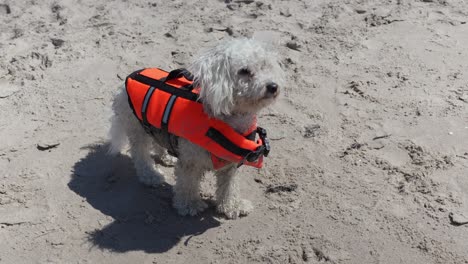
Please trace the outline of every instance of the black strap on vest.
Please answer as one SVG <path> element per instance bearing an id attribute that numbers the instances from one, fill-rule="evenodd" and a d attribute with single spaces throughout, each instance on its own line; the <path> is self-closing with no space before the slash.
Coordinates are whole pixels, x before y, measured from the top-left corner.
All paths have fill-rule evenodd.
<path id="1" fill-rule="evenodd" d="M 206 136 L 210 138 L 217 143 L 230 152 L 231 152 L 239 156 L 244 157 L 250 154 L 252 150 L 245 149 L 238 146 L 227 138 L 220 132 L 211 126 L 206 133 Z"/>
<path id="2" fill-rule="evenodd" d="M 207 136 L 227 150 L 239 156 L 243 157 L 243 159 L 238 165 L 239 168 L 246 160 L 250 162 L 255 162 L 262 155 L 267 157 L 270 151 L 270 147 L 269 140 L 267 137 L 267 133 L 265 129 L 259 127 L 252 133 L 246 136 L 246 138 L 252 141 L 255 141 L 255 135 L 259 133 L 259 136 L 262 141 L 262 145 L 258 147 L 253 151 L 246 149 L 242 148 L 238 146 L 227 138 L 219 131 L 211 127 L 206 133 L 206 137 Z"/>

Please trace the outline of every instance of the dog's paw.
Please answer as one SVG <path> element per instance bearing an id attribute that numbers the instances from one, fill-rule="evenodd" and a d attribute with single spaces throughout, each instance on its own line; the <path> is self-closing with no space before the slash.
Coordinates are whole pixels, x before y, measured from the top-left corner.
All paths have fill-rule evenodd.
<path id="1" fill-rule="evenodd" d="M 242 199 L 238 201 L 233 203 L 227 203 L 221 204 L 217 206 L 217 210 L 218 212 L 223 214 L 229 219 L 236 219 L 236 218 L 248 215 L 253 209 L 254 208 L 251 202 L 247 200 Z"/>
<path id="2" fill-rule="evenodd" d="M 166 181 L 165 180 L 165 179 L 162 171 L 158 169 L 156 170 L 153 168 L 143 168 L 145 169 L 141 169 L 137 170 L 138 176 L 139 181 L 145 185 L 148 186 L 157 186 Z"/>
<path id="3" fill-rule="evenodd" d="M 178 214 L 182 216 L 189 215 L 194 216 L 200 213 L 209 207 L 208 206 L 203 200 L 199 199 L 188 201 L 180 201 L 183 199 L 179 199 L 181 200 L 175 198 L 174 201 L 173 205 L 177 210 Z"/>

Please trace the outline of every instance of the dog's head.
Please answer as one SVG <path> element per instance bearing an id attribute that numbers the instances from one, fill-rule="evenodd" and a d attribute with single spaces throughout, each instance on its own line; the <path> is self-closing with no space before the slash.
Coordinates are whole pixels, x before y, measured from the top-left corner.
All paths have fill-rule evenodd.
<path id="1" fill-rule="evenodd" d="M 283 83 L 283 72 L 277 60 L 276 54 L 259 42 L 249 39 L 238 39 L 225 42 L 209 50 L 196 59 L 188 69 L 194 74 L 196 85 L 201 86 L 200 97 L 208 114 L 215 116 L 249 113 L 255 113 L 264 107 L 275 101 L 279 94 Z"/>

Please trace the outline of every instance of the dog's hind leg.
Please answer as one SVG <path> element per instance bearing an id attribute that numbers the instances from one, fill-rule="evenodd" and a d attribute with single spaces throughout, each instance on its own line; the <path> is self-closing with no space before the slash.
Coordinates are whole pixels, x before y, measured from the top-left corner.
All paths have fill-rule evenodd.
<path id="1" fill-rule="evenodd" d="M 153 140 L 153 147 L 155 158 L 155 162 L 163 166 L 170 167 L 174 167 L 177 161 L 177 158 L 174 157 L 169 154 L 168 153 L 165 148 L 161 147 L 157 142 Z"/>
<path id="2" fill-rule="evenodd" d="M 128 142 L 130 146 L 130 152 L 139 180 L 144 184 L 152 186 L 160 184 L 165 180 L 162 172 L 155 169 L 155 163 L 151 156 L 151 151 L 153 148 L 153 140 L 151 136 L 146 133 L 130 107 L 128 101 L 128 97 L 124 86 L 120 90 L 116 95 L 113 104 L 114 115 L 112 118 L 112 122 L 110 132 L 111 143 L 110 154 L 117 154 L 126 143 Z"/>
<path id="3" fill-rule="evenodd" d="M 215 172 L 217 179 L 216 202 L 217 211 L 223 214 L 230 219 L 234 219 L 240 216 L 244 216 L 248 214 L 253 208 L 251 202 L 240 198 L 240 192 L 236 176 L 237 165 L 233 164 L 235 165 L 228 166 L 219 170 Z"/>
<path id="4" fill-rule="evenodd" d="M 174 173 L 176 178 L 176 183 L 174 187 L 174 192 L 173 205 L 177 210 L 180 215 L 195 215 L 204 210 L 208 207 L 206 203 L 202 199 L 200 195 L 200 184 L 204 171 L 202 168 L 195 163 L 183 162 L 179 160 L 176 164 Z"/>
<path id="5" fill-rule="evenodd" d="M 121 121 L 115 114 L 112 118 L 111 126 L 108 137 L 109 137 L 109 147 L 108 154 L 114 156 L 121 152 L 123 148 L 127 143 L 128 142 L 127 135 L 121 124 Z"/>
<path id="6" fill-rule="evenodd" d="M 143 129 L 138 123 L 129 135 L 130 150 L 130 154 L 132 158 L 139 180 L 146 185 L 152 186 L 156 186 L 165 181 L 162 171 L 161 171 L 155 167 L 155 163 L 151 155 L 151 151 L 153 148 L 153 140 Z"/>

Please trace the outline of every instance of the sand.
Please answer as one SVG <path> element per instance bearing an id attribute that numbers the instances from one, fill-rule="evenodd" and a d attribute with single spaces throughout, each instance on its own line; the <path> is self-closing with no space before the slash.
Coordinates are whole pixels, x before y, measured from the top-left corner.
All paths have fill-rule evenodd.
<path id="1" fill-rule="evenodd" d="M 392 263 L 468 263 L 468 12 L 468 4 L 463 0 L 313 1 L 248 0 L 212 1 L 96 1 L 2 0 L 0 7 L 0 263 L 344 263 L 349 264 Z M 227 38 L 251 36 L 258 31 L 272 31 L 279 35 L 278 51 L 288 76 L 288 84 L 278 102 L 258 116 L 260 124 L 268 129 L 273 149 L 263 169 L 241 168 L 242 192 L 257 207 L 249 216 L 236 220 L 227 220 L 210 209 L 198 217 L 179 217 L 171 207 L 172 167 L 164 167 L 169 179 L 163 187 L 147 188 L 138 183 L 127 153 L 114 159 L 105 155 L 111 98 L 128 73 L 144 67 L 178 68 L 187 64 L 199 51 Z M 213 178 L 208 174 L 202 194 L 209 202 L 213 197 Z"/>

